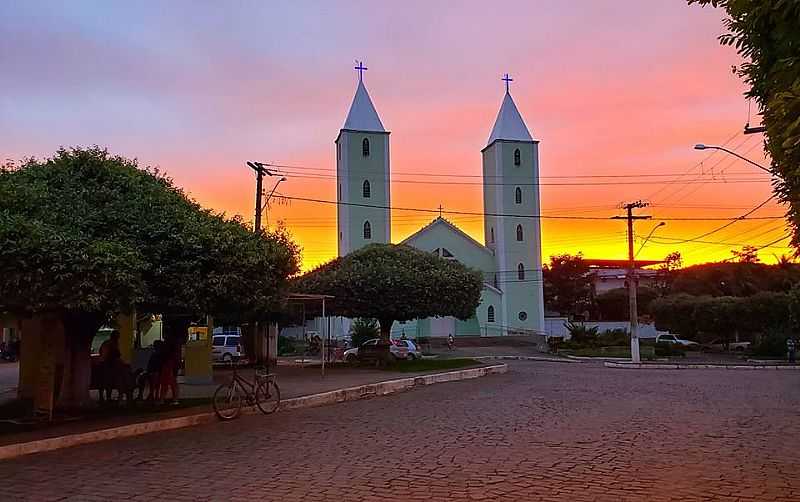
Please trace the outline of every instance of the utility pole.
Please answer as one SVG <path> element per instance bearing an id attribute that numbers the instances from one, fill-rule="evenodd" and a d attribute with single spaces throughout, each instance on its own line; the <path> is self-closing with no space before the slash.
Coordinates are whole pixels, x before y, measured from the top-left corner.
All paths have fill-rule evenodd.
<path id="1" fill-rule="evenodd" d="M 266 198 L 266 202 L 262 204 L 262 197 L 264 196 L 263 183 L 263 175 L 272 176 L 278 175 L 267 167 L 273 167 L 269 164 L 248 161 L 247 165 L 256 172 L 256 192 L 255 209 L 254 230 L 257 234 L 261 229 L 261 219 L 262 213 L 281 182 L 286 181 L 287 178 L 282 176 L 276 183 Z"/>
<path id="2" fill-rule="evenodd" d="M 648 207 L 647 203 L 640 200 L 635 202 L 623 204 L 622 206 L 627 212 L 627 216 L 616 216 L 611 219 L 627 219 L 627 230 L 629 267 L 628 274 L 629 310 L 631 345 L 631 358 L 633 363 L 640 363 L 640 355 L 638 333 L 638 314 L 637 297 L 638 279 L 636 275 L 634 248 L 634 229 L 633 224 L 634 220 L 647 219 L 652 217 L 644 215 L 633 215 L 633 209 Z"/>

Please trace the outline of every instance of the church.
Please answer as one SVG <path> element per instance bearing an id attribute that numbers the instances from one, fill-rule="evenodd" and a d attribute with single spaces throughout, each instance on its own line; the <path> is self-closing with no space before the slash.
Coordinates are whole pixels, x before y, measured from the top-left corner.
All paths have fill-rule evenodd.
<path id="1" fill-rule="evenodd" d="M 400 243 L 436 254 L 445 259 L 458 261 L 484 273 L 485 280 L 480 303 L 473 317 L 465 321 L 448 317 L 423 319 L 394 324 L 392 337 L 405 335 L 411 338 L 434 336 L 490 336 L 540 334 L 545 332 L 542 281 L 540 212 L 538 142 L 531 135 L 509 92 L 510 77 L 505 75 L 506 90 L 495 122 L 485 146 L 481 151 L 483 172 L 484 243 L 480 243 L 441 215 Z M 390 133 L 385 128 L 363 82 L 364 65 L 358 64 L 359 78 L 355 94 L 344 124 L 336 138 L 338 255 L 342 256 L 365 245 L 391 242 Z"/>

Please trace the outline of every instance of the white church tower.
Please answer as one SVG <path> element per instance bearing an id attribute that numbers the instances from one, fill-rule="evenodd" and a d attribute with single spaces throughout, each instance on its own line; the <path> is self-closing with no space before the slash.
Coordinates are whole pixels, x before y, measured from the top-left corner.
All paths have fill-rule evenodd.
<path id="1" fill-rule="evenodd" d="M 509 83 L 513 80 L 505 74 L 506 92 L 486 146 L 483 150 L 484 208 L 486 215 L 484 219 L 486 246 L 494 251 L 496 272 L 494 279 L 495 286 L 503 292 L 500 309 L 494 316 L 503 324 L 503 334 L 513 334 L 517 331 L 545 333 L 544 318 L 540 220 L 535 216 L 540 214 L 538 142 L 532 137 L 509 92 Z"/>
<path id="2" fill-rule="evenodd" d="M 391 243 L 390 186 L 389 132 L 385 130 L 363 82 L 363 72 L 368 69 L 360 62 L 355 68 L 359 73 L 358 85 L 346 120 L 336 140 L 337 182 L 337 197 L 338 255 L 342 256 L 371 243 Z"/>

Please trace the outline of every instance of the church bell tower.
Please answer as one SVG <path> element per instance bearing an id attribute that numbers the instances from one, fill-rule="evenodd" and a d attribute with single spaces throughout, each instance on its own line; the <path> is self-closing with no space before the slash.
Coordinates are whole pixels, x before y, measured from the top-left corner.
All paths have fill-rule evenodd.
<path id="1" fill-rule="evenodd" d="M 358 85 L 346 120 L 336 140 L 338 256 L 342 256 L 363 246 L 373 243 L 391 243 L 389 139 L 389 132 L 385 130 L 363 82 L 363 72 L 368 69 L 360 62 L 355 68 L 359 73 Z"/>
<path id="2" fill-rule="evenodd" d="M 485 245 L 493 251 L 495 258 L 495 286 L 503 292 L 499 318 L 502 322 L 504 334 L 544 332 L 543 280 L 542 273 L 540 213 L 538 140 L 533 139 L 509 92 L 509 83 L 513 80 L 506 74 L 504 78 L 506 89 L 500 109 L 486 146 L 482 151 L 483 160 Z"/>

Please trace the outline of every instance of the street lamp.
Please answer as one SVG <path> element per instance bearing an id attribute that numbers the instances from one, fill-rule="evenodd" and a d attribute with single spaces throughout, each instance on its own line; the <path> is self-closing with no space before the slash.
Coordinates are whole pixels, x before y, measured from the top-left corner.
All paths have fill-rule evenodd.
<path id="1" fill-rule="evenodd" d="M 287 181 L 287 178 L 284 176 L 277 180 L 277 181 L 267 196 L 262 210 L 266 210 L 266 228 L 269 232 L 269 204 L 270 200 L 273 196 L 278 186 L 282 182 Z"/>
<path id="2" fill-rule="evenodd" d="M 643 241 L 635 256 L 639 256 L 638 255 L 642 250 L 645 245 L 648 241 L 653 235 L 657 229 L 661 227 L 667 225 L 665 224 L 667 223 L 662 221 L 655 226 L 653 228 L 646 237 Z"/>
<path id="3" fill-rule="evenodd" d="M 724 147 L 720 146 L 700 144 L 696 144 L 694 147 L 695 150 L 705 150 L 709 149 L 716 150 L 720 150 L 747 162 L 770 174 L 773 174 L 771 170 L 759 164 Z"/>
<path id="4" fill-rule="evenodd" d="M 271 164 L 254 161 L 246 161 L 247 166 L 254 170 L 256 174 L 256 193 L 255 212 L 254 229 L 257 234 L 261 228 L 261 215 L 265 206 L 262 205 L 263 188 L 262 187 L 264 175 L 271 176 L 275 176 L 276 173 L 267 167 L 275 167 Z M 286 178 L 282 177 L 275 186 L 270 193 L 270 197 L 275 190 L 280 182 L 286 180 Z"/>

